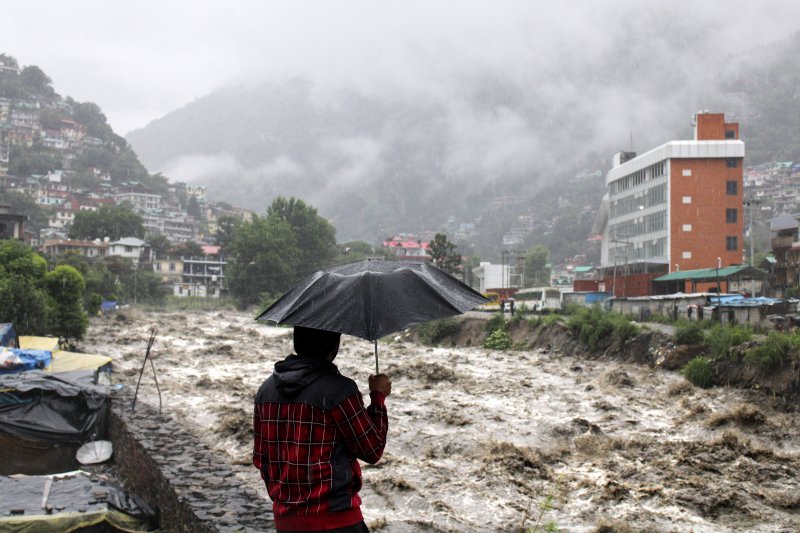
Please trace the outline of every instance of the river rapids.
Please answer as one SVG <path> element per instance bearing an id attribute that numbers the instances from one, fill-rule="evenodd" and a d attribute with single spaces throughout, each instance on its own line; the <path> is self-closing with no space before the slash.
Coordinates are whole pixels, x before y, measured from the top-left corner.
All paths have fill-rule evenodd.
<path id="1" fill-rule="evenodd" d="M 773 410 L 759 392 L 724 388 L 700 389 L 688 384 L 680 374 L 631 364 L 575 358 L 555 347 L 550 351 L 494 351 L 477 348 L 431 348 L 397 338 L 379 344 L 381 368 L 393 380 L 393 393 L 387 400 L 390 430 L 384 457 L 376 466 L 364 465 L 363 514 L 372 531 L 401 532 L 545 531 L 548 526 L 566 532 L 727 532 L 800 531 L 800 415 Z M 152 351 L 166 412 L 231 464 L 242 483 L 264 497 L 265 508 L 271 508 L 258 472 L 251 465 L 253 396 L 273 365 L 292 351 L 291 329 L 256 324 L 251 315 L 233 311 L 154 313 L 124 310 L 118 314 L 93 319 L 82 351 L 113 356 L 116 382 L 135 388 L 151 327 L 160 328 Z M 366 392 L 367 377 L 375 368 L 372 343 L 345 336 L 335 363 Z M 142 380 L 140 400 L 158 406 L 156 390 L 149 367 Z"/>

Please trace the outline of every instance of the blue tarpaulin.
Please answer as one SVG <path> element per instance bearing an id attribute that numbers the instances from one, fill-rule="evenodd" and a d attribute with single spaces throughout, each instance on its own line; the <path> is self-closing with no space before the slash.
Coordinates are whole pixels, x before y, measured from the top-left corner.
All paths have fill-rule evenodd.
<path id="1" fill-rule="evenodd" d="M 52 354 L 50 351 L 40 350 L 28 350 L 4 347 L 0 349 L 0 374 L 14 373 L 29 370 L 45 368 L 50 365 Z"/>
<path id="2" fill-rule="evenodd" d="M 108 301 L 104 300 L 101 304 L 101 310 L 104 314 L 105 313 L 115 310 L 117 307 L 117 301 Z"/>
<path id="3" fill-rule="evenodd" d="M 0 323 L 0 346 L 10 347 L 14 348 L 18 347 L 18 341 L 16 332 L 14 327 L 12 323 Z"/>

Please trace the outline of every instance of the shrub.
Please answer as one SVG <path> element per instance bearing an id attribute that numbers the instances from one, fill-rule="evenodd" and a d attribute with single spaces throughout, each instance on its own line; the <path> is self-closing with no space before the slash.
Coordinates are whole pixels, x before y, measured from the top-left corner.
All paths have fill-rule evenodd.
<path id="1" fill-rule="evenodd" d="M 790 353 L 792 346 L 792 340 L 789 336 L 776 332 L 771 332 L 762 344 L 749 350 L 744 357 L 745 363 L 763 369 L 773 369 L 778 367 L 785 363 Z"/>
<path id="2" fill-rule="evenodd" d="M 614 326 L 613 333 L 616 338 L 622 343 L 635 336 L 640 332 L 640 328 L 624 317 L 619 316 L 612 319 Z"/>
<path id="3" fill-rule="evenodd" d="M 497 329 L 491 333 L 484 343 L 483 348 L 497 350 L 507 350 L 511 348 L 513 344 L 511 339 L 507 332 L 501 329 Z"/>
<path id="4" fill-rule="evenodd" d="M 490 335 L 495 331 L 500 330 L 507 331 L 508 325 L 503 315 L 501 314 L 495 314 L 490 319 L 485 322 L 484 328 L 485 332 Z"/>
<path id="5" fill-rule="evenodd" d="M 562 322 L 562 317 L 557 314 L 548 314 L 541 318 L 541 323 L 546 326 L 551 326 L 557 323 Z"/>
<path id="6" fill-rule="evenodd" d="M 421 341 L 427 344 L 436 344 L 440 342 L 445 338 L 451 335 L 458 333 L 461 329 L 461 324 L 456 320 L 452 318 L 446 318 L 419 325 L 417 328 L 419 337 Z"/>
<path id="7" fill-rule="evenodd" d="M 739 326 L 716 324 L 706 332 L 705 342 L 713 356 L 720 358 L 725 357 L 729 354 L 730 349 L 752 339 L 752 332 L 747 328 Z"/>
<path id="8" fill-rule="evenodd" d="M 688 362 L 683 369 L 682 372 L 686 379 L 696 386 L 703 388 L 708 388 L 713 384 L 712 382 L 713 374 L 711 364 L 711 359 L 706 357 L 696 357 Z"/>
<path id="9" fill-rule="evenodd" d="M 677 344 L 686 345 L 694 345 L 701 344 L 704 339 L 704 335 L 702 327 L 697 322 L 682 322 L 684 321 L 678 323 L 674 339 Z"/>
<path id="10" fill-rule="evenodd" d="M 613 334 L 620 342 L 624 342 L 637 334 L 641 330 L 628 317 L 604 311 L 598 308 L 583 308 L 575 311 L 568 320 L 568 327 L 584 342 L 593 350 L 597 349 L 601 340 Z M 558 318 L 553 319 L 547 318 L 554 323 Z"/>

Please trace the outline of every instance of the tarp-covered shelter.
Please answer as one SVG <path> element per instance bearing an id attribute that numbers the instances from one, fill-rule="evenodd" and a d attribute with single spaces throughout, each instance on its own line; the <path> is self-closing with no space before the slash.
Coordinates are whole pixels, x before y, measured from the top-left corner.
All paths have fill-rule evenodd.
<path id="1" fill-rule="evenodd" d="M 4 347 L 17 348 L 19 347 L 19 340 L 15 329 L 13 323 L 0 323 L 0 346 Z"/>
<path id="2" fill-rule="evenodd" d="M 18 476 L 10 477 L 0 476 L 0 520 L 0 531 L 20 533 L 47 533 L 55 531 L 109 531 L 142 532 L 156 530 L 155 512 L 143 502 L 123 489 L 100 476 L 91 476 L 84 472 L 77 471 L 55 476 Z"/>
<path id="3" fill-rule="evenodd" d="M 0 375 L 0 474 L 41 474 L 70 470 L 78 467 L 74 452 L 86 441 L 104 439 L 107 432 L 107 415 L 109 404 L 106 388 L 95 384 L 95 370 L 86 370 L 53 374 L 38 369 L 24 372 Z"/>

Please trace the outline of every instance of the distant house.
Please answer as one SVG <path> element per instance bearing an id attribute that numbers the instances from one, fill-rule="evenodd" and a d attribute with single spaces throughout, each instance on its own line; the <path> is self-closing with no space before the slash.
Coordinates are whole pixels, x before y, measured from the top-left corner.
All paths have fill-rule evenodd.
<path id="1" fill-rule="evenodd" d="M 67 240 L 65 239 L 56 239 L 54 240 L 46 240 L 42 246 L 42 251 L 47 255 L 51 257 L 56 257 L 62 255 L 67 252 L 76 252 L 88 258 L 98 258 L 105 257 L 110 245 L 99 240 L 93 241 Z"/>
<path id="2" fill-rule="evenodd" d="M 225 279 L 225 268 L 227 263 L 221 253 L 219 246 L 203 245 L 202 249 L 203 255 L 199 257 L 182 257 L 183 272 L 181 282 L 173 284 L 173 294 L 177 296 L 193 296 L 217 298 L 225 294 L 227 290 Z"/>
<path id="3" fill-rule="evenodd" d="M 110 243 L 108 251 L 108 256 L 118 256 L 131 259 L 136 262 L 148 261 L 150 257 L 144 257 L 149 249 L 147 243 L 140 239 L 133 237 L 127 237 Z"/>
<path id="4" fill-rule="evenodd" d="M 382 246 L 386 250 L 397 259 L 406 260 L 426 261 L 429 258 L 428 253 L 429 243 L 426 241 L 418 240 L 407 236 L 399 235 L 383 241 Z"/>
<path id="5" fill-rule="evenodd" d="M 182 259 L 168 258 L 159 258 L 153 261 L 153 271 L 161 278 L 162 282 L 170 284 L 179 284 L 182 282 L 184 269 Z"/>
<path id="6" fill-rule="evenodd" d="M 0 239 L 23 239 L 23 227 L 24 223 L 27 219 L 27 216 L 14 213 L 9 205 L 4 204 L 0 204 Z"/>

